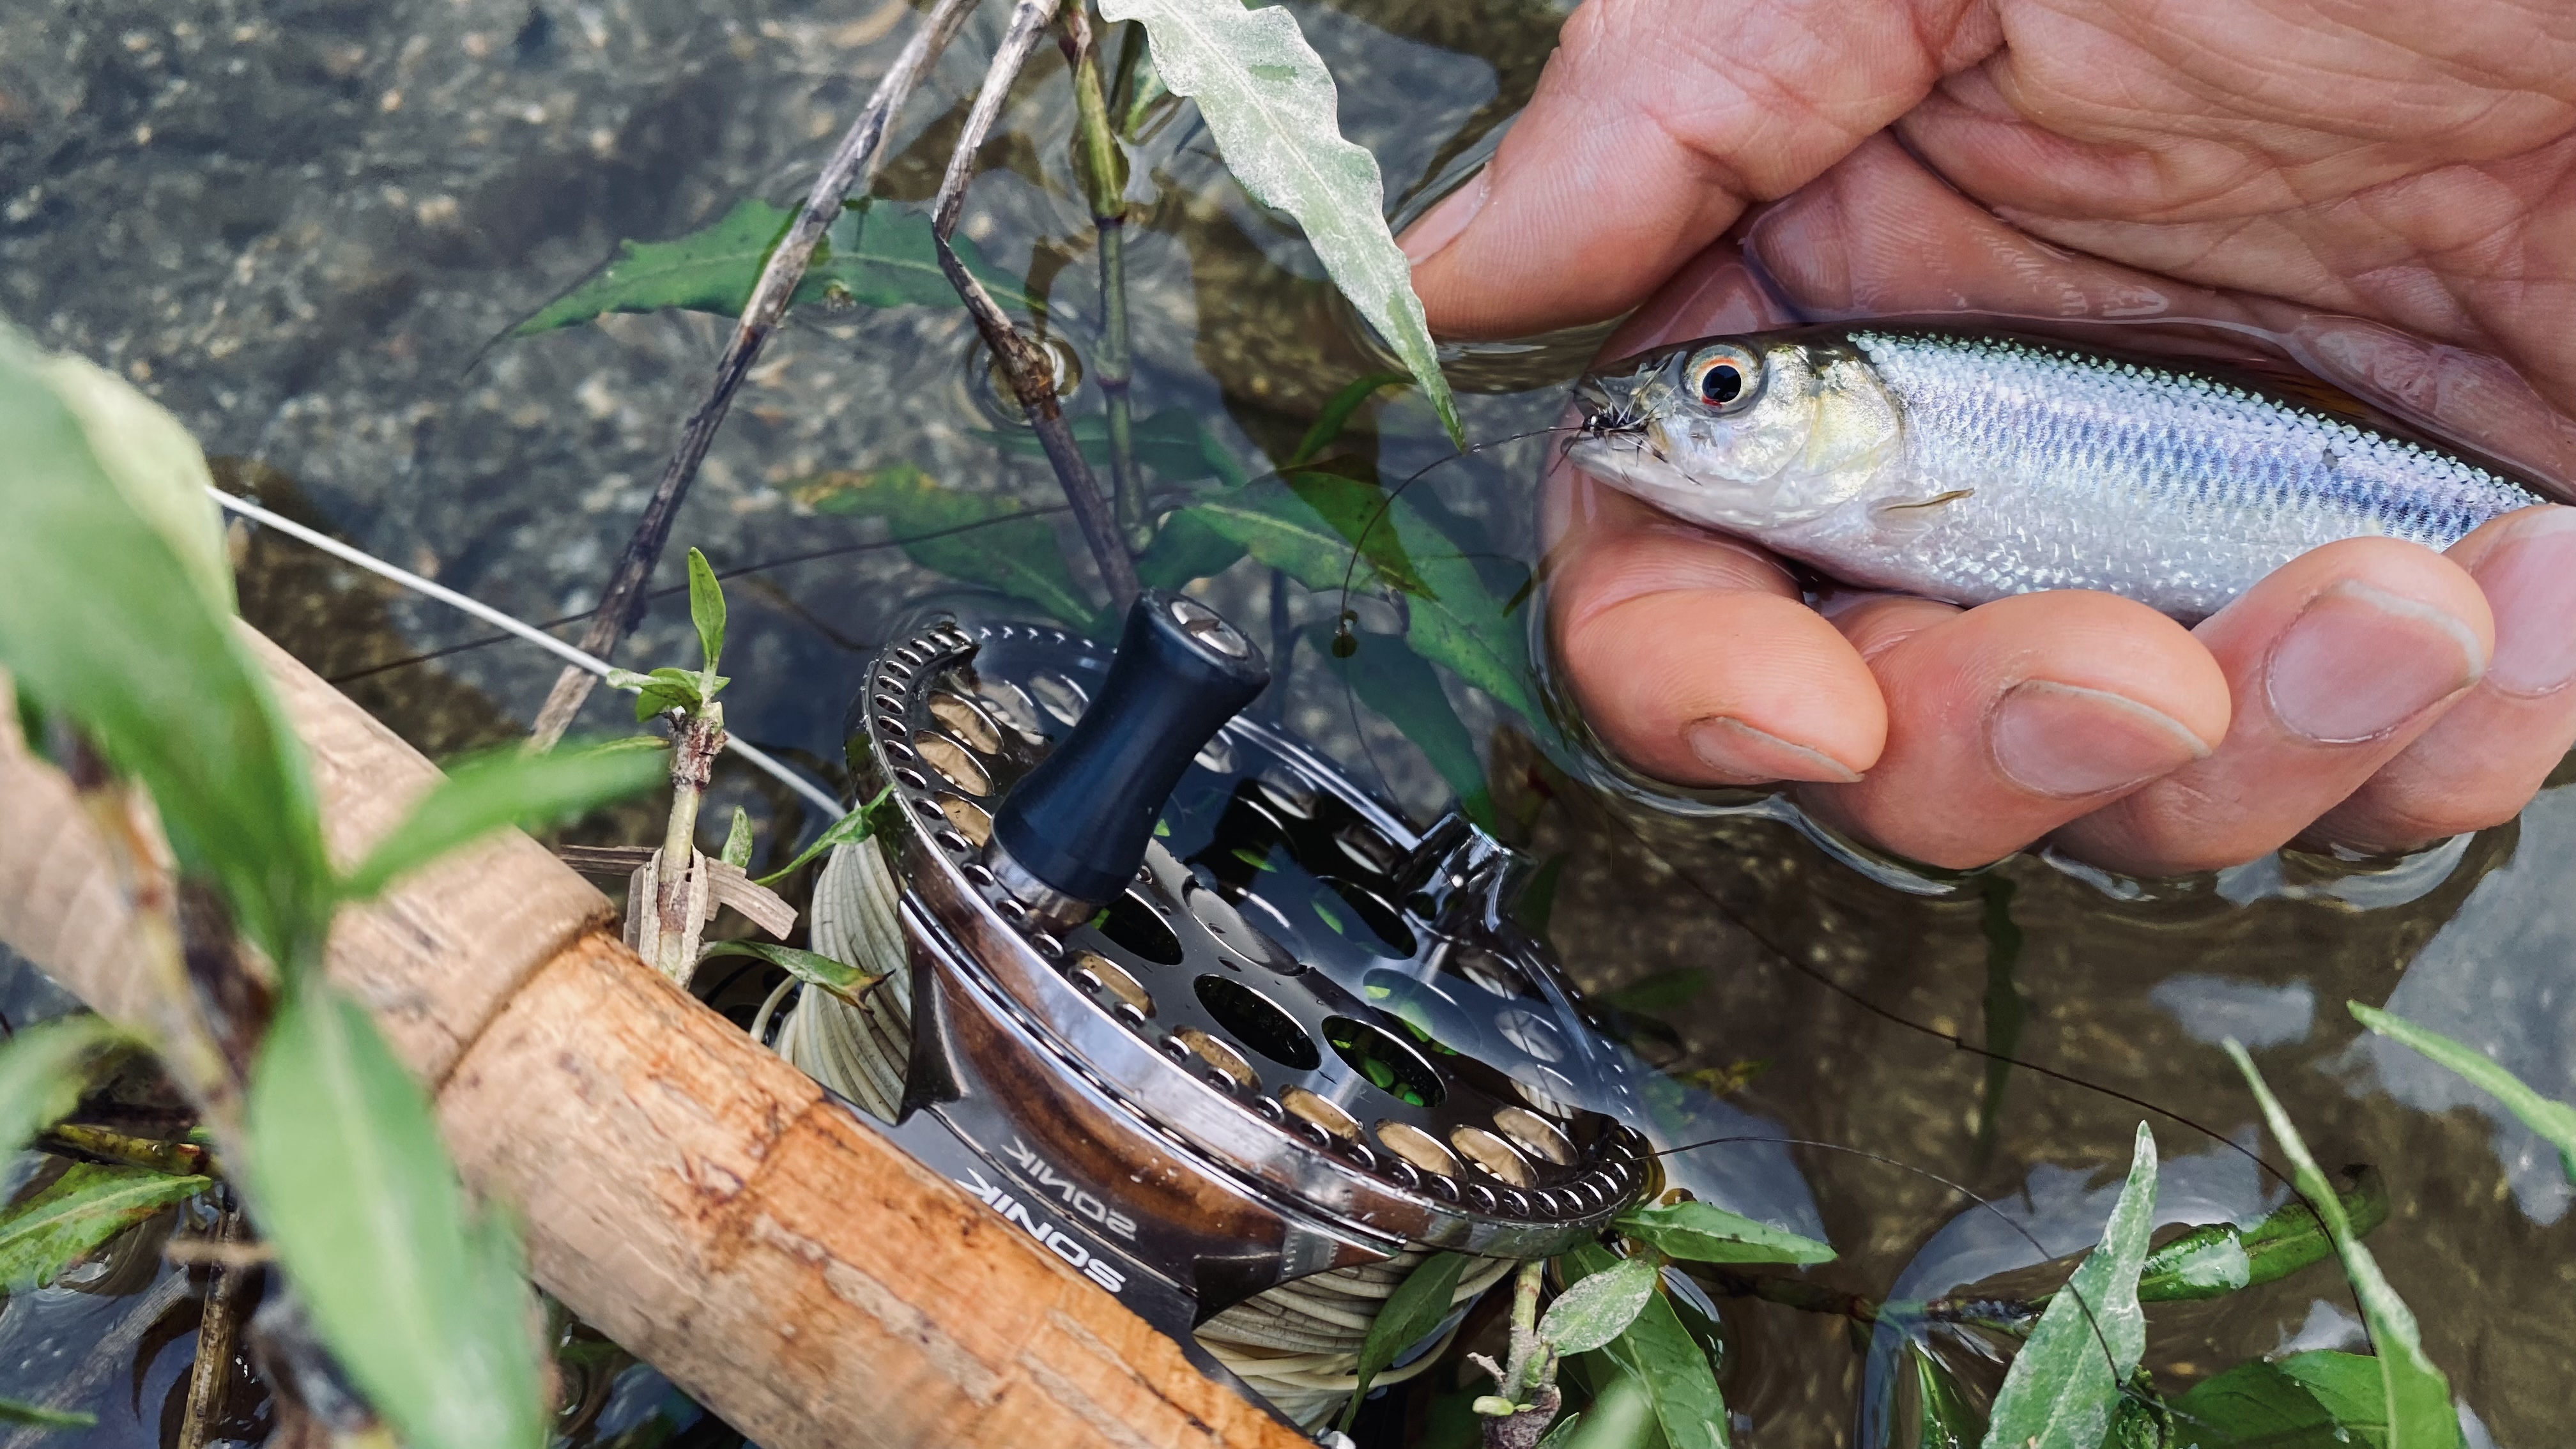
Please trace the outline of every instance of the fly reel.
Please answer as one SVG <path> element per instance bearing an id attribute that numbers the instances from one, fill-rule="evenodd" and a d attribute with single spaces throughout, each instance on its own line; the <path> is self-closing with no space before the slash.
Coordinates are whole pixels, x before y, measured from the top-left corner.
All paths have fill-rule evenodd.
<path id="1" fill-rule="evenodd" d="M 1622 1072 L 1586 1028 L 1552 958 L 1508 913 L 1523 863 L 1457 814 L 1420 833 L 1299 740 L 1238 713 L 1269 681 L 1251 641 L 1193 599 L 1151 590 L 1133 608 L 1116 655 L 1056 628 L 939 621 L 877 657 L 848 719 L 848 755 L 862 800 L 891 789 L 873 840 L 836 858 L 816 892 L 816 949 L 904 975 L 855 1008 L 810 992 L 780 1033 L 780 1049 L 830 1086 L 896 1120 L 896 1139 L 1186 1345 L 1194 1334 L 1298 1419 L 1349 1391 L 1334 1372 L 1408 1262 L 1436 1248 L 1488 1258 L 1461 1293 L 1499 1278 L 1507 1260 L 1550 1255 L 1596 1233 L 1657 1178 Z"/>

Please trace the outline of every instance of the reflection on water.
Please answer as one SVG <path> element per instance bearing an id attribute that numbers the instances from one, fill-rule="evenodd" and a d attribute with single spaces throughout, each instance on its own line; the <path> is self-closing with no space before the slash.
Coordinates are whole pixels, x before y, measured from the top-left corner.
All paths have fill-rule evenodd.
<path id="1" fill-rule="evenodd" d="M 686 232 L 745 195 L 792 196 L 899 39 L 902 5 L 488 0 L 182 0 L 107 17 L 72 0 L 22 0 L 0 12 L 0 305 L 47 340 L 116 365 L 175 409 L 246 486 L 396 560 L 533 619 L 586 611 L 703 382 L 721 325 L 697 314 L 622 316 L 519 343 L 486 344 L 630 238 Z M 2325 1161 L 2376 1163 L 2397 1207 L 2372 1244 L 2492 1442 L 2523 1449 L 2560 1443 L 2576 1252 L 2554 1155 L 2458 1080 L 2354 1027 L 2340 1003 L 2370 1000 L 2483 1047 L 2544 1091 L 2576 1098 L 2576 907 L 2566 906 L 2576 807 L 2549 793 L 2515 825 L 2389 866 L 2289 854 L 2208 879 L 2140 884 L 2034 856 L 2001 865 L 2023 949 L 1998 971 L 1978 885 L 1876 858 L 1756 796 L 1646 794 L 1577 751 L 1505 734 L 1491 748 L 1497 811 L 1557 873 L 1550 938 L 1591 990 L 1684 971 L 1707 985 L 1632 1032 L 1618 1069 L 1663 1098 L 1670 1144 L 1720 1137 L 1800 1137 L 1852 1147 L 1960 1181 L 2059 1254 L 2090 1241 L 2142 1114 L 2165 1150 L 2164 1220 L 2259 1215 L 2280 1191 L 2227 1143 L 2261 1149 L 2252 1107 L 2212 1039 L 2244 1038 Z M 745 577 L 728 641 L 732 727 L 829 768 L 856 659 L 903 607 L 954 587 L 862 519 L 813 512 L 794 485 L 826 471 L 910 465 L 936 481 L 1042 508 L 1055 502 L 1043 464 L 996 443 L 964 380 L 972 332 L 952 310 L 801 314 L 753 377 L 674 533 L 729 569 L 827 552 Z M 1204 131 L 1184 116 L 1148 134 L 1132 170 L 1137 416 L 1188 415 L 1246 472 L 1287 456 L 1326 397 L 1373 366 L 1294 234 L 1223 179 Z M 1562 14 L 1543 0 L 1350 0 L 1293 7 L 1344 81 L 1345 122 L 1386 161 L 1392 196 L 1473 151 L 1526 95 Z M 253 620 L 353 687 L 410 737 L 441 753 L 511 732 L 553 679 L 552 661 L 476 640 L 466 624 L 258 540 L 245 540 Z M 1943 1185 L 1869 1158 L 1763 1142 L 1691 1151 L 1673 1168 L 1706 1194 L 1829 1236 L 1843 1255 L 1807 1279 L 1871 1299 L 1921 1297 L 2028 1268 L 2042 1253 Z M 2483 360 L 2306 311 L 2140 284 L 2108 269 L 2078 278 L 2054 315 L 2192 314 L 2547 474 L 2575 475 L 2576 434 Z M 1064 93 L 1046 67 L 1009 110 L 967 225 L 997 266 L 1050 279 L 1051 326 L 1079 352 L 1097 332 L 1088 215 L 1066 171 Z M 1724 1296 L 1726 1391 L 1758 1447 L 1842 1444 L 1882 1402 L 1884 1346 L 1856 1354 L 1839 1318 Z M 1448 791 L 1417 739 L 1349 699 L 1310 640 L 1344 605 L 1241 564 L 1212 582 L 1209 601 L 1256 626 L 1286 681 L 1260 708 L 1329 747 L 1427 822 Z M 2351 1341 L 2355 1326 L 2330 1268 L 2155 1315 L 2148 1366 L 2174 1389 L 2254 1355 Z M 1531 561 L 1542 437 L 1434 470 L 1412 493 L 1482 556 Z M 1582 348 L 1560 343 L 1468 358 L 1470 434 L 1493 439 L 1555 422 Z M 885 195 L 925 197 L 1000 21 L 979 15 L 897 135 Z M 0 1313 L 0 1393 L 48 1386 L 103 1302 L 18 1295 Z M 613 1365 L 586 1443 L 703 1442 L 716 1432 L 647 1371 Z M 1756 261 L 1816 319 L 1868 314 L 1875 300 L 1808 258 L 1793 208 L 1755 226 Z M 1363 411 L 1345 446 L 1391 481 L 1447 453 L 1425 410 L 1399 397 Z M 59 1444 L 150 1444 L 185 1336 L 149 1362 L 142 1408 L 102 1387 L 102 1428 Z M 2016 1056 L 2158 1108 L 1976 1056 L 1998 1002 L 2021 1003 Z M 727 772 L 709 817 L 747 805 L 769 838 L 795 808 Z M 627 660 L 685 657 L 685 610 L 663 598 Z M 1479 741 L 1504 719 L 1483 696 L 1451 691 Z M 1402 628 L 1397 604 L 1357 598 L 1364 634 Z M 1097 384 L 1083 383 L 1068 411 L 1098 413 Z"/>

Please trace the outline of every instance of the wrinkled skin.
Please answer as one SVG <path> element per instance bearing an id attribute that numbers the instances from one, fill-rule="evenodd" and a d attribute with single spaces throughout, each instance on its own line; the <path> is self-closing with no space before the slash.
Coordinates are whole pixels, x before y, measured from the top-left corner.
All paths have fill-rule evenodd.
<path id="1" fill-rule="evenodd" d="M 1925 0 L 1587 0 L 1569 20 L 1535 98 L 1483 176 L 1427 214 L 1404 238 L 1435 328 L 1454 335 L 1517 335 L 1641 307 L 1605 351 L 1805 320 L 1942 309 L 2085 318 L 2206 318 L 2262 330 L 2319 371 L 2368 382 L 2560 482 L 2575 475 L 2576 349 L 2576 8 L 2499 0 L 2430 5 L 2385 0 Z M 2110 595 L 2052 592 L 1966 609 L 1898 596 L 1843 595 L 1811 610 L 1775 560 L 1562 471 L 1548 485 L 1550 623 L 1569 683 L 1604 739 L 1638 768 L 1686 784 L 1793 782 L 1811 810 L 1892 850 L 1944 866 L 1978 865 L 2042 838 L 2112 868 L 2157 875 L 2240 863 L 2299 837 L 2382 851 L 2495 823 L 2519 810 L 2576 738 L 2576 510 L 2537 508 L 2493 522 L 2443 555 L 2390 540 L 2348 540 L 2297 559 L 2193 630 Z"/>

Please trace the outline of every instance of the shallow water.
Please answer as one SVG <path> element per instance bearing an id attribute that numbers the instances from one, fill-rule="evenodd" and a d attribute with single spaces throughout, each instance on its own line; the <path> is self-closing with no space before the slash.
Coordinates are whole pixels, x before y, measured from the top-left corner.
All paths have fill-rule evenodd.
<path id="1" fill-rule="evenodd" d="M 618 239 L 683 233 L 748 195 L 790 199 L 900 41 L 910 12 L 873 3 L 527 5 L 524 0 L 179 0 L 152 6 L 25 0 L 0 11 L 0 306 L 46 341 L 124 369 L 199 434 L 226 481 L 525 618 L 586 612 L 704 381 L 725 324 L 693 313 L 625 316 L 517 342 L 492 339 L 607 257 Z M 2565 903 L 2576 799 L 2548 792 L 2518 822 L 2417 861 L 2369 869 L 2299 855 L 2145 892 L 2030 857 L 1973 880 L 1933 880 L 1854 858 L 1770 812 L 1673 815 L 1533 769 L 1530 746 L 1506 738 L 1491 770 L 1504 806 L 1535 806 L 1529 849 L 1564 862 L 1552 936 L 1586 986 L 1611 989 L 1681 968 L 1707 978 L 1649 1045 L 1675 1068 L 1739 1066 L 1728 1102 L 1772 1129 L 1909 1163 L 1990 1196 L 2058 1252 L 2090 1240 L 2141 1109 L 2115 1096 L 1987 1063 L 1947 1038 L 1987 1042 L 1988 998 L 2024 1002 L 2015 1055 L 2155 1104 L 2173 1211 L 2243 1215 L 2280 1197 L 2228 1143 L 2261 1149 L 2253 1108 L 2214 1042 L 2245 1038 L 2324 1160 L 2377 1164 L 2396 1206 L 2372 1245 L 2491 1442 L 2533 1449 L 2562 1441 L 2561 1366 L 2576 1356 L 2576 1231 L 2554 1153 L 2450 1076 L 2355 1031 L 2340 1003 L 2363 998 L 2486 1048 L 2546 1093 L 2576 1098 L 2576 908 Z M 806 312 L 755 372 L 674 532 L 728 569 L 840 548 L 735 584 L 728 708 L 736 732 L 822 766 L 860 659 L 902 608 L 959 586 L 908 561 L 874 522 L 812 514 L 791 487 L 823 471 L 914 464 L 945 484 L 1052 505 L 1043 465 L 991 443 L 956 310 Z M 1186 112 L 1150 134 L 1134 167 L 1137 412 L 1195 415 L 1248 471 L 1287 454 L 1324 398 L 1377 361 L 1349 332 L 1294 228 L 1241 198 Z M 382 667 L 480 637 L 463 621 L 264 537 L 244 543 L 246 612 L 433 754 L 511 735 L 533 711 L 555 668 L 513 645 Z M 1343 82 L 1345 120 L 1403 195 L 1525 95 L 1561 15 L 1546 3 L 1353 0 L 1292 7 Z M 1841 1260 L 1810 1277 L 1867 1296 L 1924 1296 L 2029 1263 L 2031 1250 L 1937 1182 L 1859 1155 L 1790 1148 Z M 1000 267 L 1048 286 L 1054 330 L 1084 349 L 1098 326 L 1088 217 L 1069 176 L 1062 65 L 1041 51 L 973 190 L 967 229 Z M 1852 1443 L 1873 1385 L 1840 1321 L 1771 1304 L 1729 1299 L 1728 1398 L 1762 1449 Z M 2211 1304 L 2157 1311 L 2148 1363 L 2172 1387 L 2282 1346 L 2350 1345 L 2358 1329 L 2328 1268 Z M 1288 683 L 1275 707 L 1426 820 L 1446 794 L 1428 759 L 1394 727 L 1351 706 L 1313 648 L 1285 633 Z M 1436 471 L 1423 484 L 1483 551 L 1528 560 L 1542 441 L 1529 439 Z M 2236 321 L 2390 397 L 2491 421 L 2512 389 L 2441 388 L 2360 333 L 2257 308 Z M 0 1309 L 0 1392 L 37 1394 L 57 1382 L 118 1300 L 56 1289 Z M 925 198 L 999 22 L 979 15 L 900 126 L 881 195 Z M 1579 346 L 1467 358 L 1469 434 L 1495 438 L 1553 422 Z M 583 1440 L 641 1445 L 723 1437 L 643 1371 L 604 1359 Z M 101 1428 L 54 1444 L 153 1444 L 190 1337 L 185 1326 L 100 1382 Z M 1355 447 L 1393 481 L 1446 453 L 1426 411 L 1402 400 L 1362 412 Z M 1291 587 L 1277 616 L 1265 573 L 1238 564 L 1209 597 L 1252 627 L 1330 624 L 1339 601 Z M 746 804 L 773 850 L 802 822 L 781 792 L 728 774 L 715 818 Z M 622 659 L 685 663 L 686 617 L 667 597 Z M 625 701 L 600 699 L 584 726 L 622 729 Z M 1374 1426 L 1432 1437 L 1417 1404 Z M 1498 712 L 1452 690 L 1480 738 Z M 1999 972 L 1998 910 L 2024 942 Z M 2548 468 L 2562 434 L 2541 429 L 2526 455 Z M 643 811 L 593 826 L 645 838 Z M 22 979 L 0 1009 L 41 1012 Z"/>

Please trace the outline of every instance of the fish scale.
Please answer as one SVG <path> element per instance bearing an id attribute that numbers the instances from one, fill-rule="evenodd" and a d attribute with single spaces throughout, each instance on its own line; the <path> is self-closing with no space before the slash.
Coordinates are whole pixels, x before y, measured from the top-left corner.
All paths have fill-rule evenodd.
<path id="1" fill-rule="evenodd" d="M 1847 581 L 1969 603 L 2052 588 L 2088 588 L 2120 593 L 2187 620 L 2208 615 L 2300 552 L 2343 538 L 2382 535 L 2444 549 L 2492 517 L 2547 500 L 2519 481 L 2463 457 L 2218 378 L 2035 339 L 1946 328 L 1852 327 L 1729 339 L 1666 350 L 1585 383 L 1607 424 L 1576 444 L 1577 463 L 1675 513 L 1754 538 Z M 1701 403 L 1684 376 L 1714 346 L 1759 359 L 1765 378 L 1734 407 Z"/>

